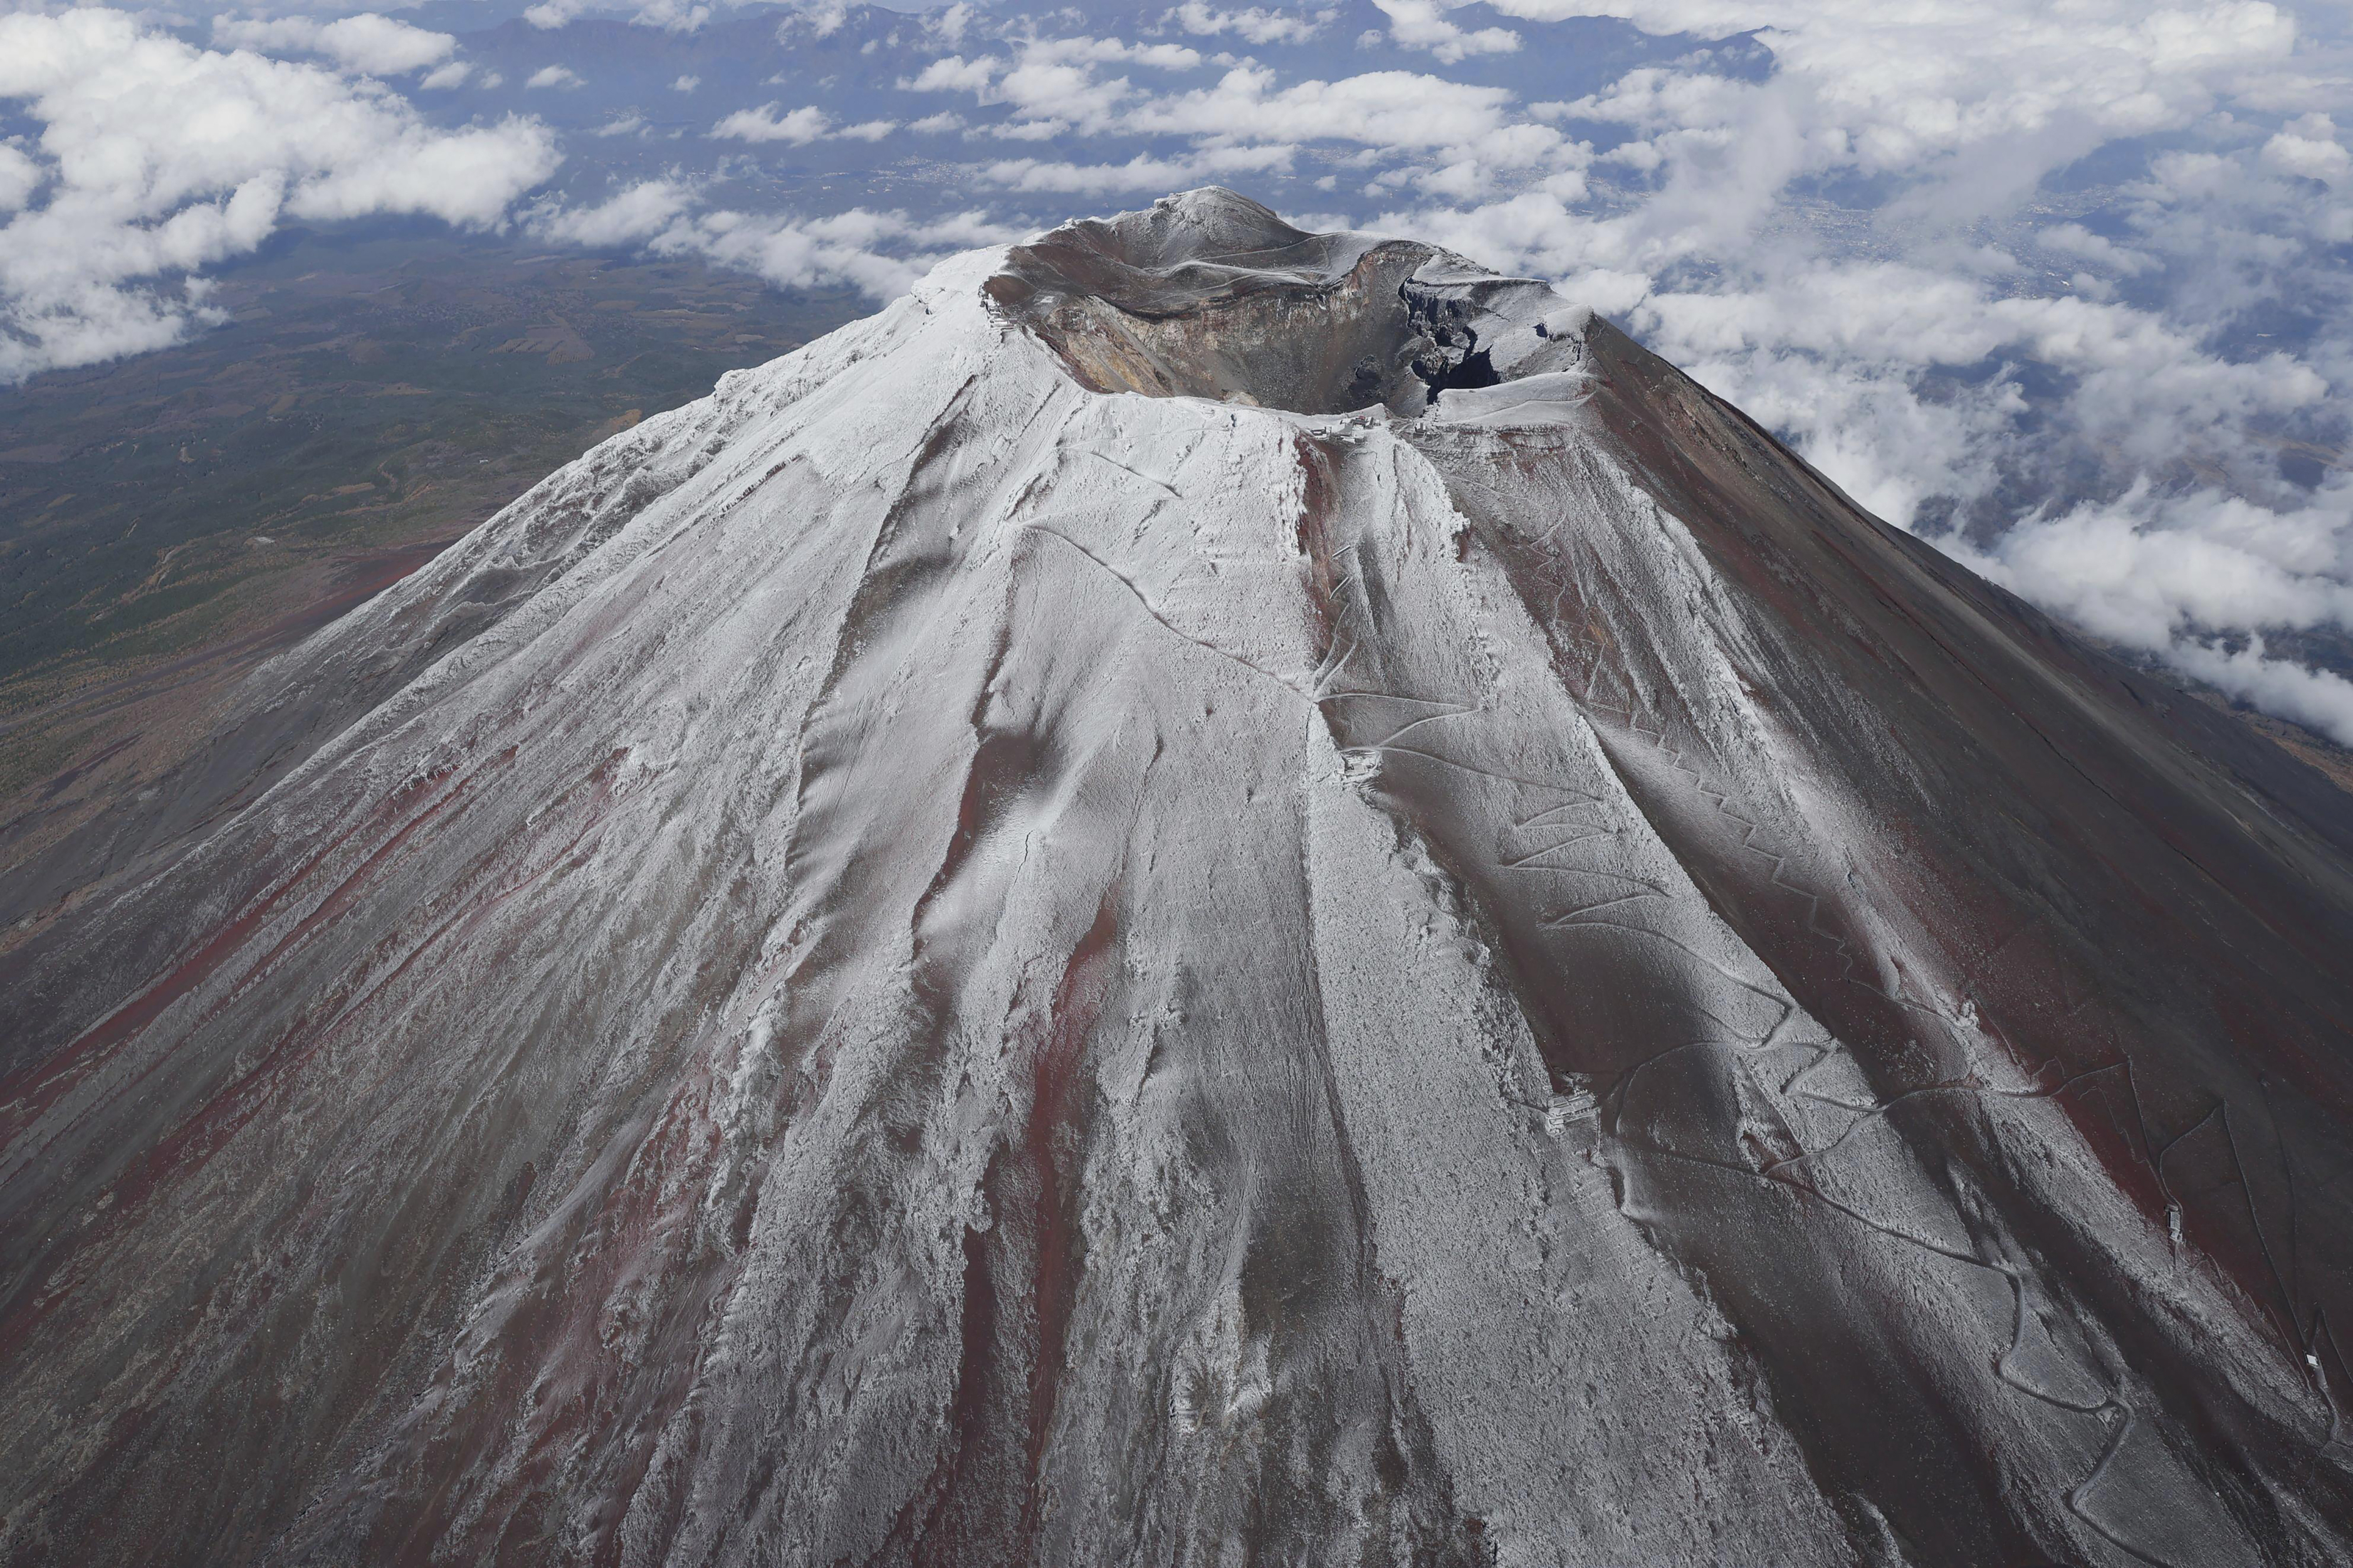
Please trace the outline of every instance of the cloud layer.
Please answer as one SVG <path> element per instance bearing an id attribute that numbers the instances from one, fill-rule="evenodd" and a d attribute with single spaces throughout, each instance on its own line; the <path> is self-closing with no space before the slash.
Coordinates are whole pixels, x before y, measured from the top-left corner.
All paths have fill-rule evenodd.
<path id="1" fill-rule="evenodd" d="M 1529 110 L 1591 142 L 1588 191 L 1482 190 L 1483 200 L 1394 207 L 1378 219 L 1557 279 L 1778 430 L 1864 503 L 2096 634 L 2353 742 L 2353 684 L 2269 657 L 2263 633 L 2295 629 L 2352 650 L 2353 489 L 2290 474 L 2283 452 L 2343 461 L 2353 352 L 2335 248 L 2353 237 L 2352 162 L 2336 130 L 2351 95 L 2342 40 L 2308 37 L 2288 9 L 2263 3 L 2151 6 L 2086 0 L 2057 9 L 2014 0 L 1878 5 L 1831 0 L 1496 0 L 1494 10 L 1535 23 L 1616 16 L 1653 33 L 1756 34 L 1772 58 L 1762 75 L 1723 70 L 1705 52 L 1628 71 L 1600 91 Z"/>
<path id="2" fill-rule="evenodd" d="M 853 287 L 881 300 L 901 295 L 935 264 L 958 251 L 1019 239 L 1026 233 L 970 211 L 918 220 L 902 212 L 854 209 L 818 218 L 747 211 L 712 203 L 708 192 L 688 180 L 662 178 L 635 183 L 592 207 L 574 207 L 553 200 L 540 205 L 524 219 L 532 234 L 552 241 L 605 247 L 641 247 L 658 255 L 691 256 L 789 288 Z"/>
<path id="3" fill-rule="evenodd" d="M 115 11 L 80 8 L 55 16 L 22 14 L 0 17 L 0 100 L 15 100 L 41 127 L 38 135 L 0 157 L 0 195 L 10 216 L 0 232 L 0 382 L 164 345 L 203 318 L 201 269 L 253 249 L 288 219 L 325 221 L 384 213 L 427 215 L 459 226 L 489 226 L 555 167 L 558 153 L 547 131 L 524 119 L 444 132 L 426 125 L 402 99 L 374 81 L 320 66 L 196 47 Z M 304 38 L 302 47 L 372 53 L 377 67 L 394 54 L 411 70 L 440 58 L 400 30 L 334 34 L 332 26 Z"/>
<path id="4" fill-rule="evenodd" d="M 273 54 L 300 53 L 326 56 L 347 68 L 377 76 L 396 76 L 444 63 L 458 50 L 456 37 L 375 14 L 360 14 L 322 23 L 312 17 L 246 18 L 215 17 L 211 31 L 216 43 L 233 48 L 245 47 Z"/>

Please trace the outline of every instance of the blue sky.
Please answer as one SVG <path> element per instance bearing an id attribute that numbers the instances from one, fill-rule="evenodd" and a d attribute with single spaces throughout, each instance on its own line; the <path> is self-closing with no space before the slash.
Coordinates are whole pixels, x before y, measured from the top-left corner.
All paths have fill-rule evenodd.
<path id="1" fill-rule="evenodd" d="M 787 286 L 847 283 L 887 299 L 941 255 L 1202 183 L 1230 184 L 1305 223 L 1407 232 L 1556 282 L 1752 412 L 1873 510 L 2094 632 L 2353 744 L 2353 316 L 2345 268 L 2353 236 L 2353 52 L 2342 7 L 2087 0 L 1538 0 L 1089 5 L 1055 9 L 733 5 L 708 0 L 437 0 L 416 6 L 16 7 L 0 30 L 0 382 L 163 346 L 210 325 L 206 284 L 283 227 L 393 216 L 571 246 L 695 256 Z"/>

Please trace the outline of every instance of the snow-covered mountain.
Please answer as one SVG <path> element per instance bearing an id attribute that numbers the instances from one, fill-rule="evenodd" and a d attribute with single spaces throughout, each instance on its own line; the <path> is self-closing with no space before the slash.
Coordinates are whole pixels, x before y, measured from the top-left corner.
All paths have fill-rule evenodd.
<path id="1" fill-rule="evenodd" d="M 1851 503 L 1736 413 L 1570 301 L 1416 244 L 1303 232 L 1209 190 L 950 263 L 899 304 L 600 446 L 415 576 L 272 664 L 152 815 L 74 839 L 8 889 L 0 1163 L 0 1543 L 11 1562 L 832 1563 L 2327 1563 L 2353 1556 L 2353 810 L 2331 784 L 2221 716 L 2122 668 Z"/>

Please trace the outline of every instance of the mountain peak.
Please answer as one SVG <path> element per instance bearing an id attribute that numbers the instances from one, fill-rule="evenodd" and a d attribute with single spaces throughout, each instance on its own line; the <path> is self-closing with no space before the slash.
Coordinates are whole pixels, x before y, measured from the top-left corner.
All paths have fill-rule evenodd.
<path id="1" fill-rule="evenodd" d="M 1167 197 L 1141 212 L 1071 223 L 1010 250 L 987 291 L 1008 314 L 1053 347 L 1082 384 L 1093 390 L 1198 396 L 1322 416 L 1378 405 L 1407 417 L 1421 414 L 1448 388 L 1473 388 L 1577 368 L 1589 316 L 1535 280 L 1504 278 L 1430 245 L 1350 233 L 1308 234 L 1229 189 L 1208 187 Z"/>
<path id="2" fill-rule="evenodd" d="M 606 441 L 419 572 L 261 670 L 153 820 L 106 823 L 9 888 L 0 1092 L 0 1544 L 14 1562 L 1661 1563 L 2319 1563 L 2353 1557 L 2353 1382 L 2337 1325 L 2353 1322 L 2353 831 L 2325 780 L 1866 515 L 1752 423 L 1570 300 L 1412 241 L 1308 233 L 1215 189 L 948 262 L 904 301 Z"/>

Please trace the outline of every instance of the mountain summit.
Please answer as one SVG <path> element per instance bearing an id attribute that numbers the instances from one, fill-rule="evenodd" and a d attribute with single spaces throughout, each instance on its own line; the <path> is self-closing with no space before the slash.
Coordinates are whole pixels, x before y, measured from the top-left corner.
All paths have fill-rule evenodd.
<path id="1" fill-rule="evenodd" d="M 2322 1565 L 2353 1557 L 2353 807 L 2320 776 L 1868 516 L 1739 414 L 1551 289 L 1410 242 L 1305 233 L 1214 189 L 951 261 L 896 305 L 597 447 L 415 575 L 261 670 L 174 789 L 13 878 L 0 1073 L 0 1550 L 12 1563 L 1995 1564 Z"/>

